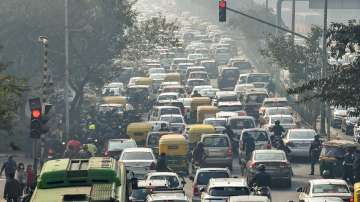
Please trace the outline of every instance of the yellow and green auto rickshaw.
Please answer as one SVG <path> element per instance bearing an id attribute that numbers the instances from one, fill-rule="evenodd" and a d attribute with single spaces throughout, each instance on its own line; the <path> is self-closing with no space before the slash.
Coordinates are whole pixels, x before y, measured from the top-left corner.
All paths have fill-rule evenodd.
<path id="1" fill-rule="evenodd" d="M 190 112 L 190 123 L 195 123 L 197 118 L 197 110 L 199 106 L 203 106 L 206 105 L 206 106 L 210 105 L 211 101 L 212 100 L 208 97 L 193 97 L 191 101 Z"/>
<path id="2" fill-rule="evenodd" d="M 160 138 L 159 143 L 159 153 L 165 153 L 167 158 L 167 164 L 170 169 L 178 173 L 187 175 L 188 173 L 188 163 L 187 156 L 189 151 L 188 146 L 188 142 L 183 135 L 179 134 L 171 134 L 169 135 L 164 135 Z"/>
<path id="3" fill-rule="evenodd" d="M 179 73 L 174 72 L 172 73 L 168 73 L 165 75 L 164 82 L 177 82 L 181 83 L 181 77 Z"/>
<path id="4" fill-rule="evenodd" d="M 208 118 L 212 118 L 215 117 L 217 112 L 218 112 L 218 108 L 215 106 L 207 105 L 203 105 L 205 106 L 198 106 L 197 111 L 197 123 L 202 123 L 204 119 Z"/>
<path id="5" fill-rule="evenodd" d="M 342 140 L 334 139 L 336 140 L 331 140 L 323 143 L 323 146 L 320 154 L 319 161 L 320 174 L 322 175 L 326 173 L 326 175 L 331 177 L 333 178 L 342 177 L 343 173 L 343 164 L 344 156 L 346 152 L 349 148 L 354 150 L 360 146 L 358 143 L 352 141 L 346 140 Z"/>
<path id="6" fill-rule="evenodd" d="M 135 140 L 138 146 L 144 146 L 146 141 L 147 135 L 152 129 L 152 124 L 148 122 L 133 122 L 135 123 L 130 123 L 127 128 L 127 135 L 131 138 Z"/>
<path id="7" fill-rule="evenodd" d="M 360 183 L 355 183 L 354 186 L 354 194 L 353 192 L 354 196 L 353 194 L 354 198 L 354 202 L 360 202 Z"/>
<path id="8" fill-rule="evenodd" d="M 145 146 L 145 147 L 150 148 L 152 149 L 155 156 L 157 157 L 159 154 L 159 141 L 162 136 L 166 135 L 173 134 L 172 132 L 162 131 L 150 131 L 147 135 Z"/>
<path id="9" fill-rule="evenodd" d="M 152 85 L 152 81 L 151 78 L 147 77 L 137 77 L 135 80 L 135 85 L 145 85 L 150 86 Z"/>
<path id="10" fill-rule="evenodd" d="M 191 125 L 188 131 L 189 147 L 190 150 L 188 151 L 192 151 L 193 149 L 200 140 L 202 134 L 207 134 L 216 133 L 215 127 L 213 125 L 207 124 L 193 124 L 195 125 Z"/>

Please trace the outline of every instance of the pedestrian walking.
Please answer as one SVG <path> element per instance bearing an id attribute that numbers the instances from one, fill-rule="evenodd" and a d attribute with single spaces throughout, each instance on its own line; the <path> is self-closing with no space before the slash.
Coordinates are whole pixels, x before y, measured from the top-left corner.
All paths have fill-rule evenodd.
<path id="1" fill-rule="evenodd" d="M 0 172 L 0 174 L 1 176 L 4 170 L 5 172 L 6 179 L 9 179 L 9 176 L 12 174 L 16 175 L 15 174 L 16 170 L 17 166 L 16 168 L 16 163 L 14 159 L 13 160 L 13 156 L 9 156 L 8 159 L 3 165 Z"/>
<path id="2" fill-rule="evenodd" d="M 314 175 L 314 168 L 316 163 L 318 162 L 320 154 L 321 148 L 321 142 L 319 136 L 320 135 L 315 135 L 314 139 L 311 144 L 309 152 L 310 157 L 311 169 L 310 175 Z"/>
<path id="3" fill-rule="evenodd" d="M 19 182 L 13 177 L 15 177 L 15 173 L 11 172 L 8 177 L 10 177 L 6 180 L 3 197 L 7 202 L 19 202 L 21 195 L 22 195 L 21 190 L 21 186 Z"/>
<path id="4" fill-rule="evenodd" d="M 345 155 L 344 154 L 343 167 L 343 179 L 349 183 L 352 184 L 354 184 L 353 165 L 354 161 L 354 157 L 353 150 L 352 148 L 348 148 Z"/>
<path id="5" fill-rule="evenodd" d="M 26 177 L 25 167 L 23 163 L 19 163 L 16 170 L 15 175 L 15 179 L 20 183 L 21 189 L 21 196 L 23 193 L 26 185 L 26 181 L 27 175 Z"/>
<path id="6" fill-rule="evenodd" d="M 26 171 L 27 178 L 26 183 L 27 181 L 26 191 L 27 193 L 31 191 L 34 186 L 34 173 L 32 167 L 32 165 L 28 165 Z"/>

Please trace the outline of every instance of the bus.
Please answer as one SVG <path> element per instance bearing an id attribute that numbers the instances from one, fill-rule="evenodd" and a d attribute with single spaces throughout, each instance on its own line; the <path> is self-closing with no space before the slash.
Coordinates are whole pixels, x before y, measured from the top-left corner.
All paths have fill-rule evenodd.
<path id="1" fill-rule="evenodd" d="M 31 198 L 31 202 L 66 202 L 70 201 L 75 202 L 95 202 L 99 201 L 103 202 L 128 201 L 126 171 L 124 164 L 121 163 L 112 158 L 104 157 L 93 157 L 89 159 L 63 159 L 51 160 L 45 163 L 38 178 L 36 188 Z"/>

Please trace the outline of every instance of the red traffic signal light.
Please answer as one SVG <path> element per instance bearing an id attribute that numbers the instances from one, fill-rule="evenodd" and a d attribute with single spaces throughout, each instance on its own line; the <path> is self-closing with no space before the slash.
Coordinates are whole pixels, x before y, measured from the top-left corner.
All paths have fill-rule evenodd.
<path id="1" fill-rule="evenodd" d="M 226 0 L 220 0 L 219 3 L 219 22 L 226 22 Z"/>
<path id="2" fill-rule="evenodd" d="M 32 118 L 37 119 L 39 119 L 41 116 L 41 110 L 39 109 L 33 109 L 31 112 L 31 114 Z"/>

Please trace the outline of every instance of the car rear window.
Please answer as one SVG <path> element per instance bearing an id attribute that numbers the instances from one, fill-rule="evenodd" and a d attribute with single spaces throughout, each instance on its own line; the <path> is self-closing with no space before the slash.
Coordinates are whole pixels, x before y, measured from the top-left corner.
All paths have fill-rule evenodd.
<path id="1" fill-rule="evenodd" d="M 162 108 L 160 113 L 161 115 L 168 114 L 180 114 L 180 113 L 179 109 L 175 108 L 164 108 L 163 110 Z"/>
<path id="2" fill-rule="evenodd" d="M 132 148 L 137 147 L 136 143 L 132 141 L 109 141 L 108 148 L 109 151 L 120 150 L 122 150 L 128 148 Z"/>
<path id="3" fill-rule="evenodd" d="M 245 136 L 245 133 L 249 134 L 252 138 L 254 138 L 255 141 L 267 141 L 269 140 L 268 135 L 265 131 L 247 131 L 243 133 L 242 138 Z"/>
<path id="4" fill-rule="evenodd" d="M 344 184 L 314 184 L 313 187 L 313 193 L 349 193 L 349 191 L 348 187 Z"/>
<path id="5" fill-rule="evenodd" d="M 253 120 L 249 119 L 231 119 L 230 122 L 230 127 L 233 129 L 243 129 L 254 128 L 255 126 Z"/>
<path id="6" fill-rule="evenodd" d="M 282 153 L 269 152 L 263 153 L 264 152 L 259 153 L 259 152 L 255 154 L 255 158 L 253 158 L 257 161 L 281 161 L 286 160 L 284 154 Z"/>
<path id="7" fill-rule="evenodd" d="M 211 172 L 202 172 L 198 173 L 197 180 L 196 184 L 199 185 L 207 185 L 210 179 L 213 178 L 228 178 L 229 176 L 227 172 L 221 171 L 213 171 Z"/>
<path id="8" fill-rule="evenodd" d="M 169 187 L 171 188 L 175 188 L 179 186 L 180 184 L 180 183 L 177 177 L 175 176 L 153 176 L 149 179 L 152 180 L 165 180 L 169 182 Z"/>
<path id="9" fill-rule="evenodd" d="M 250 195 L 250 192 L 248 188 L 246 187 L 214 187 L 209 190 L 209 195 L 214 196 L 235 196 Z"/>
<path id="10" fill-rule="evenodd" d="M 272 118 L 271 120 L 271 124 L 275 124 L 275 121 L 278 120 L 279 120 L 281 124 L 293 124 L 294 122 L 293 118 L 291 117 L 275 117 L 277 118 Z"/>
<path id="11" fill-rule="evenodd" d="M 289 103 L 286 101 L 269 101 L 264 103 L 264 107 L 285 107 L 289 106 Z"/>
<path id="12" fill-rule="evenodd" d="M 225 137 L 206 137 L 203 139 L 203 143 L 205 147 L 228 147 L 229 145 L 228 139 Z"/>
<path id="13" fill-rule="evenodd" d="M 151 153 L 149 152 L 125 152 L 121 158 L 121 160 L 153 160 L 153 157 Z"/>
<path id="14" fill-rule="evenodd" d="M 159 141 L 160 137 L 160 134 L 158 133 L 151 133 L 153 134 L 149 134 L 148 141 L 148 146 L 158 146 Z"/>
<path id="15" fill-rule="evenodd" d="M 131 196 L 133 198 L 137 200 L 145 200 L 150 191 L 147 189 L 136 189 L 132 191 Z"/>

